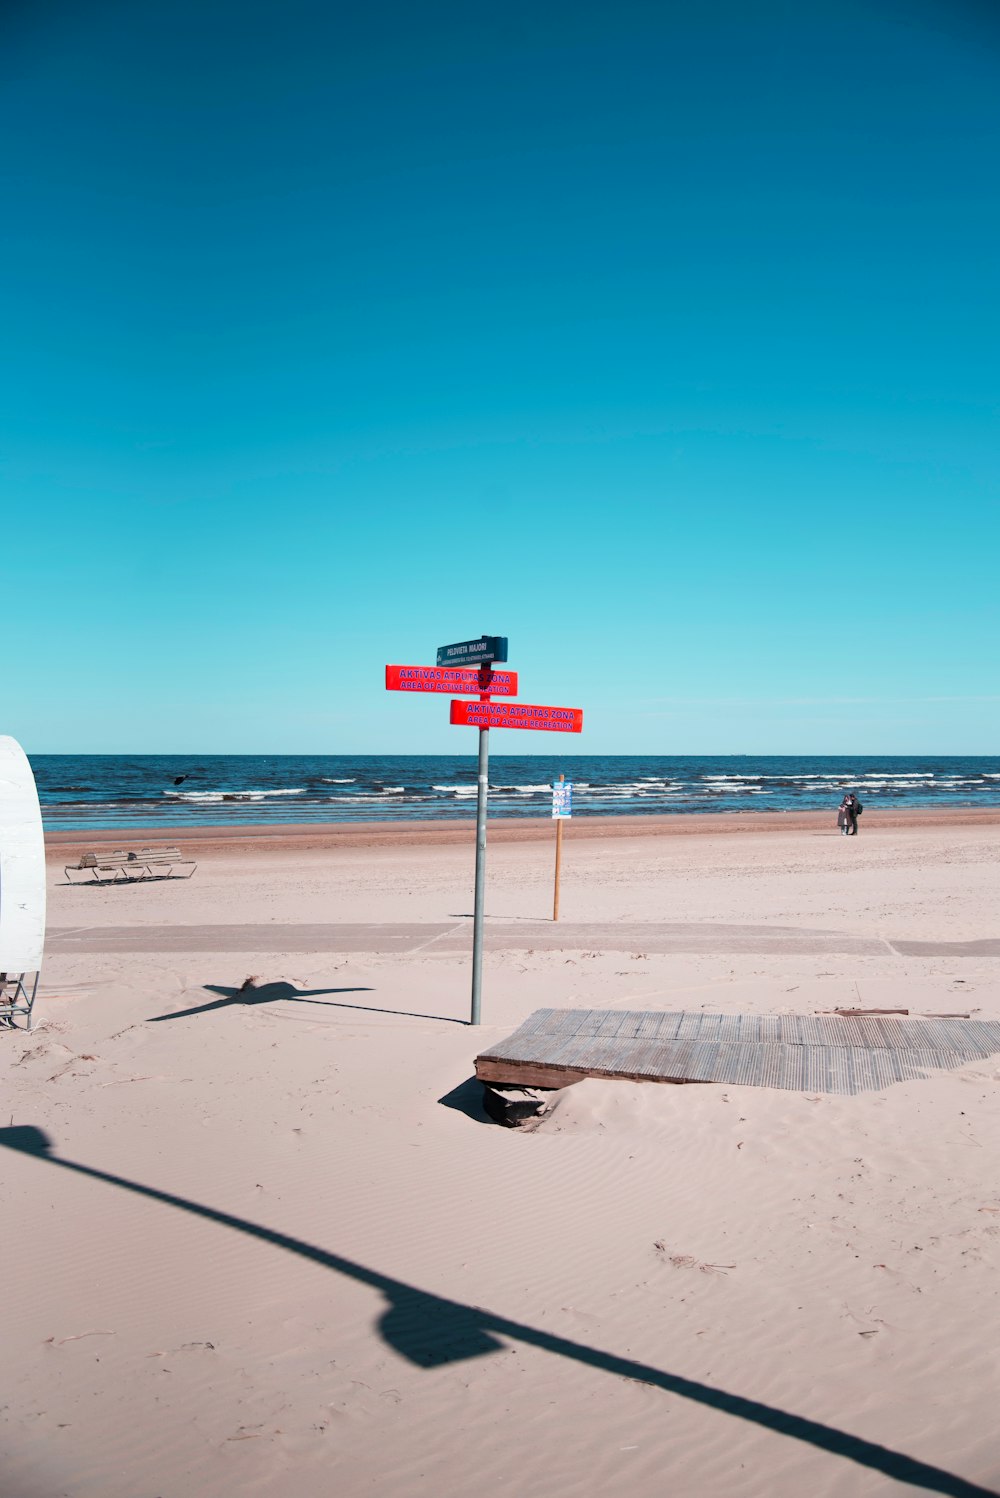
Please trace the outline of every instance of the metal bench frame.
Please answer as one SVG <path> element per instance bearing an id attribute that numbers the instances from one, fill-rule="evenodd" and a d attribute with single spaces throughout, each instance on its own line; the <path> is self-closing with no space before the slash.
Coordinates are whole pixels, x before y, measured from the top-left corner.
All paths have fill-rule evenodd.
<path id="1" fill-rule="evenodd" d="M 132 882 L 171 877 L 190 878 L 198 867 L 195 861 L 184 857 L 179 849 L 163 847 L 148 847 L 135 850 L 118 849 L 108 853 L 89 852 L 82 854 L 78 864 L 65 866 L 64 871 L 68 882 L 73 884 L 96 883 Z M 91 879 L 71 879 L 71 873 L 89 872 Z M 187 869 L 186 873 L 174 872 L 179 868 Z"/>
<path id="2" fill-rule="evenodd" d="M 14 1015 L 23 1014 L 26 1018 L 26 1029 L 32 1030 L 32 1011 L 37 992 L 40 974 L 36 971 L 32 974 L 27 972 L 17 973 L 0 972 L 0 1027 L 14 1028 Z M 34 980 L 29 983 L 25 981 L 30 978 Z"/>

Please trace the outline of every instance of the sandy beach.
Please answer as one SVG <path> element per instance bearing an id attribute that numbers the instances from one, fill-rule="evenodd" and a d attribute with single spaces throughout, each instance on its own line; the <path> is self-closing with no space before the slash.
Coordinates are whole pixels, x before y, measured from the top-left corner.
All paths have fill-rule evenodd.
<path id="1" fill-rule="evenodd" d="M 607 1494 L 851 1498 L 920 1491 L 966 1494 L 1000 1491 L 996 1406 L 1000 1228 L 1000 1056 L 855 1097 L 729 1086 L 674 1087 L 591 1080 L 565 1090 L 537 1128 L 501 1130 L 483 1114 L 473 1059 L 541 1006 L 790 1014 L 869 1006 L 1000 1019 L 1000 948 L 996 920 L 1000 812 L 866 812 L 859 838 L 840 838 L 828 814 L 574 820 L 566 831 L 560 923 L 552 924 L 552 823 L 491 824 L 482 1027 L 468 1023 L 474 832 L 470 823 L 211 830 L 182 836 L 198 867 L 191 879 L 77 888 L 62 870 L 90 845 L 136 845 L 139 835 L 62 833 L 49 837 L 49 942 L 33 1032 L 0 1033 L 5 1085 L 2 1173 L 8 1285 L 1 1446 L 4 1498 L 217 1498 L 232 1494 L 462 1498 L 485 1490 L 533 1498 Z"/>

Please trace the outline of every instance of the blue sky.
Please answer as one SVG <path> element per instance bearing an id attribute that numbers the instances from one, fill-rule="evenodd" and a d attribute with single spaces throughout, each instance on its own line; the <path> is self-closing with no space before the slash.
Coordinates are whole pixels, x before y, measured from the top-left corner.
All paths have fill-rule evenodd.
<path id="1" fill-rule="evenodd" d="M 485 631 L 508 635 L 523 700 L 584 707 L 580 752 L 995 753 L 1000 719 L 997 655 L 1000 14 L 983 0 L 545 4 L 324 4 L 292 0 L 92 0 L 86 5 L 12 2 L 0 21 L 0 131 L 5 139 L 0 467 L 5 588 L 3 730 L 34 752 L 473 752 L 474 732 L 448 726 L 447 699 L 384 693 L 383 664 L 433 662 L 435 646 Z M 494 752 L 552 752 L 550 735 L 506 732 Z"/>

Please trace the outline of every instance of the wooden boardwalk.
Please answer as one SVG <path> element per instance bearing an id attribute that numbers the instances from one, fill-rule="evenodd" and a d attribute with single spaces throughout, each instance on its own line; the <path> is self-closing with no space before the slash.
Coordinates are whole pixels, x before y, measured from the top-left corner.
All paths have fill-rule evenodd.
<path id="1" fill-rule="evenodd" d="M 882 1089 L 894 1082 L 922 1078 L 931 1070 L 955 1067 L 1000 1053 L 1000 1021 L 923 1018 L 724 1014 L 539 1009 L 514 1034 L 478 1055 L 475 1075 L 484 1083 L 559 1088 L 591 1076 L 666 1083 L 713 1082 L 843 1094 Z"/>

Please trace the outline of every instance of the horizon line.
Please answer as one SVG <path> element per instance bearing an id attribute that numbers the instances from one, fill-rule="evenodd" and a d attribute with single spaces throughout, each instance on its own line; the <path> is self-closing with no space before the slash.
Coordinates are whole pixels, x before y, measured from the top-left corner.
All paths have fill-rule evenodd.
<path id="1" fill-rule="evenodd" d="M 980 750 L 872 750 L 830 751 L 761 750 L 753 751 L 716 750 L 599 750 L 547 751 L 533 750 L 513 751 L 495 750 L 491 748 L 491 758 L 503 757 L 576 758 L 787 758 L 791 759 L 812 758 L 838 759 L 853 758 L 909 758 L 913 757 L 998 759 L 1000 753 Z M 392 750 L 260 750 L 169 749 L 157 750 L 120 748 L 111 750 L 23 750 L 30 757 L 78 757 L 241 758 L 469 758 L 476 750 L 404 752 Z"/>

